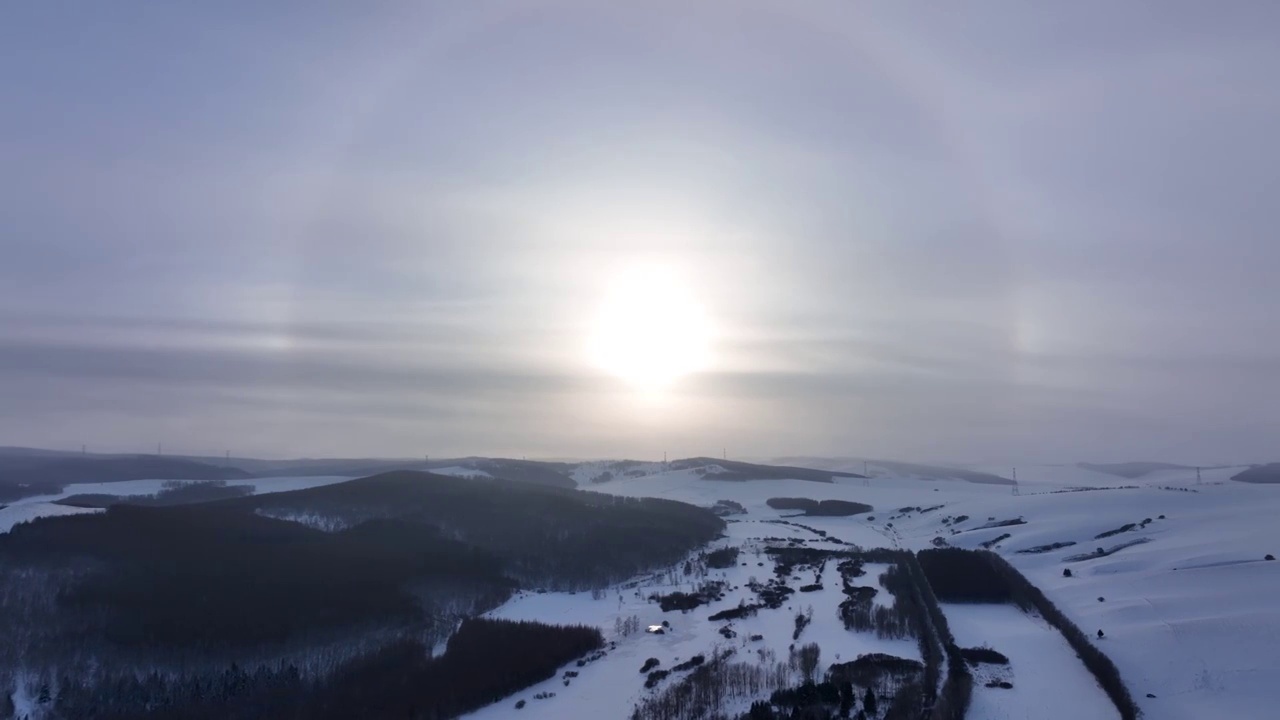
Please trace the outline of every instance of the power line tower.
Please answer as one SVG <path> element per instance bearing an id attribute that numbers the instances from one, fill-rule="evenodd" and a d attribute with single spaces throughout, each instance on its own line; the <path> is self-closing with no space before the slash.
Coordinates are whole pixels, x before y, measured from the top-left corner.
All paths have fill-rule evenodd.
<path id="1" fill-rule="evenodd" d="M 1196 469 L 1197 475 L 1196 484 L 1198 485 L 1202 484 L 1202 477 L 1201 472 L 1202 468 L 1198 466 Z"/>
<path id="2" fill-rule="evenodd" d="M 1016 496 L 1020 496 L 1020 488 L 1018 483 L 1016 467 L 1012 469 L 1012 476 L 1013 482 L 1012 495 Z"/>

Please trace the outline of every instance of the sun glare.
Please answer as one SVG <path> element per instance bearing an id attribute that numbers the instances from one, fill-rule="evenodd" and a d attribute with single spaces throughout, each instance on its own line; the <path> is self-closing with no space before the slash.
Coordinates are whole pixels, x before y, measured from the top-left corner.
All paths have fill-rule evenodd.
<path id="1" fill-rule="evenodd" d="M 707 368 L 710 355 L 710 325 L 703 307 L 693 294 L 689 285 L 673 272 L 659 268 L 633 269 L 613 280 L 607 288 L 596 317 L 589 349 L 593 365 L 642 389 L 653 390 L 665 388 L 687 375 Z"/>

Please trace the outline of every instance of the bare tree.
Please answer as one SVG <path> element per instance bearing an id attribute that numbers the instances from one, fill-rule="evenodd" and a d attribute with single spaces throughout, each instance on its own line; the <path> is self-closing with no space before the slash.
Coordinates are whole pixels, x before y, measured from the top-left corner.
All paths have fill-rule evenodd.
<path id="1" fill-rule="evenodd" d="M 818 666 L 821 654 L 820 646 L 815 643 L 810 643 L 800 647 L 797 652 L 799 664 L 799 668 L 806 682 L 814 682 L 816 670 Z"/>

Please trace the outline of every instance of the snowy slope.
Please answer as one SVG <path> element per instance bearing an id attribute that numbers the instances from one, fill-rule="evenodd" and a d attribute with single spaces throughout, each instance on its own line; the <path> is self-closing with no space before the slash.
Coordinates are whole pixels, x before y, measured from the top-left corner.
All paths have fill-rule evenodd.
<path id="1" fill-rule="evenodd" d="M 662 612 L 658 605 L 646 599 L 652 592 L 690 591 L 698 583 L 678 573 L 643 579 L 633 587 L 617 587 L 594 600 L 591 593 L 522 593 L 488 615 L 494 618 L 527 619 L 559 624 L 588 624 L 598 626 L 615 645 L 604 657 L 581 668 L 566 667 L 581 674 L 566 686 L 562 674 L 466 717 L 480 719 L 515 717 L 514 702 L 522 698 L 528 703 L 519 713 L 519 718 L 625 718 L 639 699 L 677 680 L 671 677 L 653 691 L 644 689 L 645 676 L 638 671 L 648 658 L 659 658 L 663 670 L 700 653 L 708 657 L 718 649 L 733 648 L 739 659 L 772 659 L 786 662 L 792 643 L 818 642 L 822 649 L 820 672 L 831 664 L 854 659 L 861 654 L 880 652 L 919 660 L 919 651 L 913 640 L 881 640 L 873 634 L 846 632 L 836 611 L 843 598 L 838 571 L 829 566 L 825 571 L 823 591 L 794 594 L 781 609 L 760 611 L 756 616 L 728 622 L 708 620 L 710 614 L 754 601 L 754 594 L 744 586 L 752 578 L 765 580 L 772 576 L 773 562 L 763 555 L 762 537 L 818 537 L 803 529 L 756 520 L 729 523 L 726 539 L 716 544 L 742 547 L 738 567 L 709 571 L 708 579 L 723 579 L 729 587 L 724 599 L 688 612 Z M 617 620 L 637 616 L 642 627 L 669 621 L 671 629 L 660 636 L 641 632 L 626 637 L 615 632 Z M 795 614 L 811 610 L 812 622 L 794 641 Z M 864 583 L 874 584 L 884 567 L 868 566 Z M 726 623 L 737 635 L 728 640 L 718 632 Z M 556 693 L 554 698 L 534 699 L 540 693 Z M 744 703 L 736 710 L 745 711 L 750 703 Z"/>
<path id="2" fill-rule="evenodd" d="M 964 604 L 943 603 L 942 607 L 957 643 L 963 647 L 989 646 L 1011 659 L 1008 667 L 984 665 L 975 669 L 975 685 L 968 717 L 974 720 L 1074 720 L 1079 717 L 1094 720 L 1116 720 L 1120 715 L 1059 632 L 1041 619 L 1025 614 L 1016 605 Z M 988 688 L 983 681 L 988 676 L 1011 682 L 1012 689 Z"/>
<path id="3" fill-rule="evenodd" d="M 61 493 L 20 499 L 0 510 L 0 533 L 8 532 L 14 525 L 40 517 L 102 511 L 88 508 L 74 508 L 56 504 L 57 500 L 79 494 L 95 494 L 120 496 L 157 494 L 168 480 L 159 479 L 99 483 L 80 483 L 68 485 Z M 276 477 L 225 481 L 228 486 L 253 486 L 256 494 L 262 494 L 298 490 L 341 482 L 352 479 L 344 476 L 317 476 L 313 477 Z"/>
<path id="4" fill-rule="evenodd" d="M 957 482 L 943 483 L 890 475 L 827 484 L 796 481 L 717 482 L 688 471 L 661 471 L 594 484 L 590 489 L 619 495 L 663 497 L 708 507 L 723 498 L 743 504 L 748 514 L 732 518 L 726 542 L 748 545 L 758 538 L 805 531 L 769 522 L 795 514 L 766 506 L 771 496 L 853 500 L 874 505 L 872 513 L 845 518 L 796 518 L 800 522 L 862 546 L 929 547 L 936 537 L 961 547 L 977 547 L 1008 533 L 994 548 L 1017 566 L 1086 631 L 1106 630 L 1100 646 L 1115 661 L 1148 720 L 1189 720 L 1208 717 L 1266 718 L 1280 695 L 1280 562 L 1265 562 L 1264 555 L 1280 553 L 1280 487 L 1227 482 L 1239 468 L 1205 470 L 1198 485 L 1194 470 L 1166 469 L 1131 481 L 1071 466 L 1020 466 L 1018 495 L 1009 487 Z M 974 720 L 1054 716 L 1036 712 L 1059 697 L 1076 717 L 1110 717 L 1111 706 L 1059 640 L 1031 618 L 1006 608 L 947 608 L 953 629 L 966 645 L 990 644 L 1013 658 L 1014 690 L 982 689 L 975 696 Z M 527 699 L 540 690 L 557 692 L 555 699 L 531 701 L 519 717 L 622 717 L 643 692 L 639 666 L 647 656 L 659 657 L 664 665 L 725 642 L 704 618 L 715 606 L 679 617 L 680 627 L 671 637 L 629 637 L 604 659 L 586 667 L 567 689 L 558 679 L 518 695 Z M 615 616 L 637 613 L 646 624 L 663 615 L 631 590 L 619 609 L 616 591 L 603 601 L 591 601 L 590 595 L 519 597 L 494 613 L 550 621 L 597 622 L 611 634 Z M 815 623 L 825 615 L 834 626 L 806 630 L 824 646 L 823 665 L 859 652 L 864 638 L 840 627 L 824 593 L 813 593 Z M 784 657 L 790 638 L 786 613 L 741 629 L 766 635 L 765 645 Z M 486 718 L 512 717 L 514 697 L 474 714 Z M 1039 553 L 1017 552 L 1066 541 L 1073 546 Z M 740 568 L 729 573 L 740 586 L 742 571 L 764 573 L 768 567 Z M 1090 554 L 1144 539 L 1103 558 Z M 1014 519 L 1025 524 L 983 529 L 978 526 Z M 1100 539 L 1095 538 L 1132 523 L 1137 527 Z M 896 653 L 914 657 L 915 649 L 899 647 Z M 720 606 L 738 602 L 732 592 Z M 902 509 L 939 507 L 928 512 Z"/>

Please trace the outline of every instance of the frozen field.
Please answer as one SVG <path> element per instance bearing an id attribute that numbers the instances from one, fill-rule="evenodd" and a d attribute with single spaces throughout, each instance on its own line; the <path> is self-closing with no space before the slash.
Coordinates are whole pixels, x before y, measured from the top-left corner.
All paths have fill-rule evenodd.
<path id="1" fill-rule="evenodd" d="M 943 603 L 942 607 L 958 644 L 962 647 L 989 646 L 1010 658 L 1010 666 L 982 665 L 974 669 L 975 679 L 973 697 L 968 716 L 974 720 L 1074 720 L 1079 717 L 1094 720 L 1117 720 L 1120 715 L 1058 631 L 1039 618 L 1025 614 L 1016 605 L 966 604 Z M 1014 686 L 1010 689 L 984 687 L 987 679 L 1007 680 Z"/>

